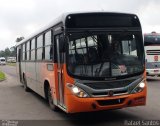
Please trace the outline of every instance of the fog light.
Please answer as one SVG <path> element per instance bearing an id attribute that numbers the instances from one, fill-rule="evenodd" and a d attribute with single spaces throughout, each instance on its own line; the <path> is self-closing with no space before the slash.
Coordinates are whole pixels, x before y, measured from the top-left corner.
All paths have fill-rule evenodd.
<path id="1" fill-rule="evenodd" d="M 138 97 L 140 98 L 135 98 L 135 102 L 138 103 L 145 102 L 145 97 Z"/>

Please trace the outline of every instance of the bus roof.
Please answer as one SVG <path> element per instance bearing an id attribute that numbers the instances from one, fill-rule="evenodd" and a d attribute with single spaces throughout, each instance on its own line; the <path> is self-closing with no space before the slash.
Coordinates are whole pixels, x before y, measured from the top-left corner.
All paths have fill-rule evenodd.
<path id="1" fill-rule="evenodd" d="M 0 57 L 0 59 L 5 59 L 5 57 Z"/>
<path id="2" fill-rule="evenodd" d="M 144 33 L 144 36 L 151 36 L 160 35 L 160 33 L 153 32 L 151 33 Z"/>
<path id="3" fill-rule="evenodd" d="M 96 12 L 74 12 L 70 13 L 72 12 L 68 13 L 64 13 L 57 18 L 53 20 L 53 21 L 44 27 L 41 28 L 32 34 L 28 36 L 24 39 L 19 42 L 17 42 L 16 46 L 20 45 L 25 42 L 31 39 L 32 38 L 36 37 L 36 36 L 45 31 L 58 24 L 61 23 L 65 24 L 66 18 L 68 15 L 77 14 L 100 14 L 98 13 L 102 14 L 106 14 L 104 13 L 109 14 L 119 14 L 128 15 L 137 16 L 135 14 L 127 13 L 113 12 L 108 12 L 98 11 Z"/>
<path id="4" fill-rule="evenodd" d="M 160 43 L 160 33 L 152 32 L 153 33 L 148 33 L 144 34 L 144 46 L 150 46 L 153 45 L 151 46 L 155 45 L 159 45 Z"/>

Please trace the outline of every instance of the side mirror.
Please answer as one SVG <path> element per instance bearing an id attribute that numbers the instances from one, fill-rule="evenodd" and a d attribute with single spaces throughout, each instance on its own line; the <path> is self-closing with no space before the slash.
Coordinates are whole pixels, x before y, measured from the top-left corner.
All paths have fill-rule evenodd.
<path id="1" fill-rule="evenodd" d="M 60 37 L 59 42 L 59 51 L 61 52 L 65 52 L 66 47 L 65 49 L 66 46 L 66 43 L 64 37 Z"/>
<path id="2" fill-rule="evenodd" d="M 125 35 L 125 37 L 124 35 L 122 39 L 125 40 L 133 40 L 133 35 Z"/>

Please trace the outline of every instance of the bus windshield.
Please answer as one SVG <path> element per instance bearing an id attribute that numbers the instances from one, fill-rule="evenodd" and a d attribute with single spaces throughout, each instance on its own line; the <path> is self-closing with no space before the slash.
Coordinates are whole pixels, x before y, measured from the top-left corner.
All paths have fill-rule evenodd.
<path id="1" fill-rule="evenodd" d="M 160 44 L 160 35 L 144 35 L 144 45 L 146 46 L 153 45 Z"/>
<path id="2" fill-rule="evenodd" d="M 68 51 L 67 64 L 68 72 L 73 75 L 77 76 L 86 77 L 105 77 L 105 78 L 121 76 L 130 75 L 143 72 L 144 68 L 143 66 L 144 62 L 143 45 L 141 34 L 125 32 L 126 33 L 120 32 L 114 32 L 106 33 L 102 32 L 104 33 L 74 33 L 69 34 Z"/>

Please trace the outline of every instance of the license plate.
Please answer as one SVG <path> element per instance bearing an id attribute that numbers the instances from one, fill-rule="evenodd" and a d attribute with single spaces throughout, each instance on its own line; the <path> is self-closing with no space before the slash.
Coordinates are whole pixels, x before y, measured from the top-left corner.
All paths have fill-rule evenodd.
<path id="1" fill-rule="evenodd" d="M 159 72 L 159 70 L 154 70 L 155 73 Z"/>

